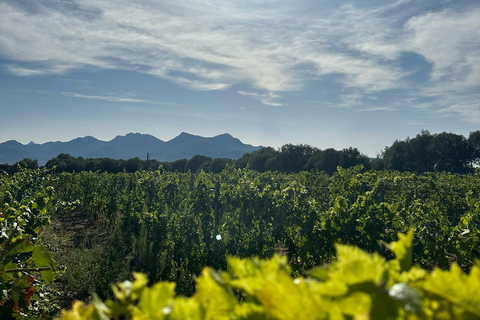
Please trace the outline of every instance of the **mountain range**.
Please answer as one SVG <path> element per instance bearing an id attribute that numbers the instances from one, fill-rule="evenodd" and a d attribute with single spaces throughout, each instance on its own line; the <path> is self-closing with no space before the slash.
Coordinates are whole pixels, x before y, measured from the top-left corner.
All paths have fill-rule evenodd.
<path id="1" fill-rule="evenodd" d="M 67 142 L 48 142 L 41 144 L 34 143 L 22 144 L 14 140 L 10 140 L 0 144 L 0 163 L 12 164 L 25 158 L 36 159 L 41 166 L 61 153 L 67 153 L 76 157 L 81 156 L 85 158 L 99 158 L 128 159 L 136 157 L 146 159 L 148 153 L 150 159 L 156 159 L 160 161 L 174 161 L 180 159 L 189 159 L 198 154 L 216 158 L 223 158 L 238 159 L 244 154 L 262 148 L 243 143 L 229 134 L 223 134 L 210 138 L 189 134 L 184 132 L 171 140 L 163 141 L 149 134 L 131 133 L 124 136 L 117 136 L 109 141 L 102 141 L 90 136 L 77 138 Z"/>

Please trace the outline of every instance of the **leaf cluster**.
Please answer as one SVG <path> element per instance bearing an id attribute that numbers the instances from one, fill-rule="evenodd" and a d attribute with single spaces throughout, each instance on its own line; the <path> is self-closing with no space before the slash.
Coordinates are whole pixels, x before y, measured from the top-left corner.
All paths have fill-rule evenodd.
<path id="1" fill-rule="evenodd" d="M 49 179 L 48 174 L 43 170 L 38 169 L 32 170 L 19 169 L 21 170 L 12 176 L 5 174 L 0 176 L 0 318 L 5 319 L 31 317 L 47 317 L 57 310 L 48 305 L 52 293 L 51 289 L 46 285 L 53 283 L 55 263 L 46 247 L 37 243 L 38 232 L 50 222 L 50 214 L 56 205 L 53 195 L 54 189 L 48 185 Z"/>
<path id="2" fill-rule="evenodd" d="M 336 245 L 337 259 L 329 265 L 309 270 L 308 276 L 293 278 L 286 257 L 274 256 L 269 260 L 229 258 L 227 271 L 218 272 L 211 268 L 205 268 L 197 281 L 197 292 L 190 298 L 175 295 L 175 283 L 159 282 L 148 288 L 146 275 L 136 273 L 134 282 L 126 281 L 113 286 L 115 299 L 103 302 L 97 298 L 88 304 L 76 301 L 71 310 L 62 310 L 62 319 L 68 320 L 91 319 L 303 319 L 480 319 L 480 296 L 475 293 L 480 285 L 480 267 L 474 266 L 468 276 L 455 264 L 447 271 L 436 269 L 432 273 L 411 264 L 413 232 L 411 230 L 407 235 L 399 234 L 399 240 L 389 245 L 397 257 L 389 261 L 375 253 L 371 254 L 353 246 Z M 239 300 L 234 292 L 241 294 Z"/>

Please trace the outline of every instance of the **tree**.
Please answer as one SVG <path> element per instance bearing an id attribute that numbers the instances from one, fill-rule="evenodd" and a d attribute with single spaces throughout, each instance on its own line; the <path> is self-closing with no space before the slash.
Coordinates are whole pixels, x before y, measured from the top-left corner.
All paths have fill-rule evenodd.
<path id="1" fill-rule="evenodd" d="M 446 171 L 458 173 L 464 173 L 468 172 L 472 169 L 470 165 L 473 159 L 472 152 L 467 140 L 464 136 L 451 133 L 444 132 L 433 137 L 431 148 L 432 152 L 435 158 L 435 170 L 440 171 Z"/>
<path id="2" fill-rule="evenodd" d="M 339 166 L 341 158 L 341 153 L 333 148 L 323 150 L 322 159 L 320 166 L 320 170 L 325 172 L 329 174 L 336 172 L 337 168 L 337 166 Z"/>
<path id="3" fill-rule="evenodd" d="M 307 161 L 308 162 L 304 165 L 304 169 L 307 170 L 321 170 L 320 167 L 321 169 L 323 158 L 323 151 L 319 149 L 318 149 L 313 152 L 313 153 Z"/>
<path id="4" fill-rule="evenodd" d="M 417 136 L 409 141 L 410 146 L 408 150 L 409 150 L 407 157 L 407 162 L 405 166 L 405 170 L 421 173 L 434 170 L 435 162 L 435 156 L 431 149 L 432 143 L 435 136 L 431 135 L 430 132 L 426 130 L 422 130 Z"/>
<path id="5" fill-rule="evenodd" d="M 210 172 L 215 173 L 219 173 L 224 170 L 227 165 L 232 163 L 234 161 L 233 160 L 225 158 L 214 158 L 209 164 L 208 168 L 205 168 Z"/>
<path id="6" fill-rule="evenodd" d="M 343 168 L 347 168 L 358 165 L 363 165 L 364 167 L 368 167 L 370 162 L 370 159 L 365 155 L 360 153 L 360 151 L 356 148 L 352 148 L 351 146 L 350 148 L 342 150 L 339 165 L 343 167 Z"/>
<path id="7" fill-rule="evenodd" d="M 284 172 L 299 172 L 304 169 L 309 159 L 313 154 L 316 149 L 308 145 L 303 144 L 299 145 L 287 144 L 282 146 L 280 152 L 280 163 L 282 168 Z"/>
<path id="8" fill-rule="evenodd" d="M 127 160 L 125 167 L 126 171 L 129 172 L 134 172 L 138 171 L 142 169 L 142 162 L 140 158 L 138 157 L 134 157 L 136 158 L 131 158 Z"/>
<path id="9" fill-rule="evenodd" d="M 383 161 L 386 169 L 390 169 L 402 171 L 410 171 L 420 173 L 431 171 L 446 171 L 458 173 L 464 173 L 472 171 L 471 163 L 475 160 L 475 147 L 476 141 L 480 141 L 480 133 L 476 134 L 472 133 L 468 141 L 464 136 L 446 132 L 432 135 L 427 131 L 423 131 L 412 139 L 407 138 L 405 141 L 396 140 L 390 147 L 386 147 L 383 153 Z"/>
<path id="10" fill-rule="evenodd" d="M 270 147 L 266 147 L 243 155 L 242 157 L 235 161 L 236 166 L 240 168 L 245 168 L 248 164 L 251 170 L 255 170 L 260 172 L 271 171 L 277 171 L 281 170 L 279 156 L 279 152 L 274 149 Z"/>
<path id="11" fill-rule="evenodd" d="M 203 155 L 198 154 L 194 156 L 189 160 L 188 161 L 185 167 L 186 172 L 187 171 L 189 170 L 192 172 L 197 172 L 204 163 L 209 162 L 213 159 L 212 158 L 204 155 Z"/>
<path id="12" fill-rule="evenodd" d="M 407 163 L 409 162 L 409 158 L 411 158 L 410 153 L 410 146 L 409 141 L 402 141 L 396 140 L 390 147 L 386 147 L 382 155 L 385 167 L 385 169 L 404 171 L 407 171 Z"/>
<path id="13" fill-rule="evenodd" d="M 480 130 L 470 132 L 467 142 L 468 142 L 470 149 L 472 153 L 472 164 L 479 166 L 480 164 Z"/>
<path id="14" fill-rule="evenodd" d="M 322 150 L 317 149 L 313 154 L 308 160 L 305 166 L 306 171 L 311 169 L 320 171 L 324 171 L 329 174 L 336 172 L 337 168 L 340 164 L 342 156 L 342 152 L 336 150 L 332 148 L 329 148 L 322 151 Z"/>
<path id="15" fill-rule="evenodd" d="M 180 159 L 175 161 L 171 163 L 170 170 L 173 172 L 177 171 L 178 172 L 184 172 L 188 171 L 186 168 L 188 161 L 187 159 Z"/>
<path id="16" fill-rule="evenodd" d="M 55 158 L 53 158 L 48 161 L 45 165 L 47 168 L 51 168 L 55 167 L 56 172 L 62 172 L 67 171 L 69 161 L 74 158 L 74 157 L 67 153 L 61 153 Z"/>

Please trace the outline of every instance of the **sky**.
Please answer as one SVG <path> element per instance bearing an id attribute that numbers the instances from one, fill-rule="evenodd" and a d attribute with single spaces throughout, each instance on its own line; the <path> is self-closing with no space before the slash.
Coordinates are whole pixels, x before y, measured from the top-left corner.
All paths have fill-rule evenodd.
<path id="1" fill-rule="evenodd" d="M 306 144 L 322 149 L 355 147 L 372 158 L 397 139 L 403 140 L 428 129 L 431 133 L 452 132 L 468 136 L 469 132 L 480 129 L 480 1 L 402 0 L 397 1 L 225 0 L 0 0 L 0 142 L 16 140 L 22 143 L 56 141 L 65 141 L 89 135 L 107 141 L 130 132 L 147 133 L 166 141 L 184 132 L 209 137 L 228 132 L 245 143 L 278 148 L 287 143 Z"/>

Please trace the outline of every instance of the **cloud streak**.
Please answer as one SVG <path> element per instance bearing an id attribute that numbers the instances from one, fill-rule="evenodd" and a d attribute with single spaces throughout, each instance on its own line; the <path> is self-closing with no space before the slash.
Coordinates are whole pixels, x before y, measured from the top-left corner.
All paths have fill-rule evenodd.
<path id="1" fill-rule="evenodd" d="M 171 103 L 160 102 L 152 100 L 147 100 L 131 98 L 120 97 L 108 96 L 100 96 L 84 95 L 76 93 L 68 92 L 61 92 L 62 95 L 69 97 L 76 98 L 80 98 L 94 100 L 107 101 L 112 102 L 133 103 L 138 103 L 159 104 L 173 104 Z"/>
<path id="2" fill-rule="evenodd" d="M 281 98 L 281 96 L 272 92 L 266 93 L 259 93 L 242 91 L 238 91 L 238 94 L 246 96 L 250 96 L 258 100 L 263 104 L 269 106 L 279 107 L 280 106 L 285 106 L 286 104 L 277 101 Z"/>

